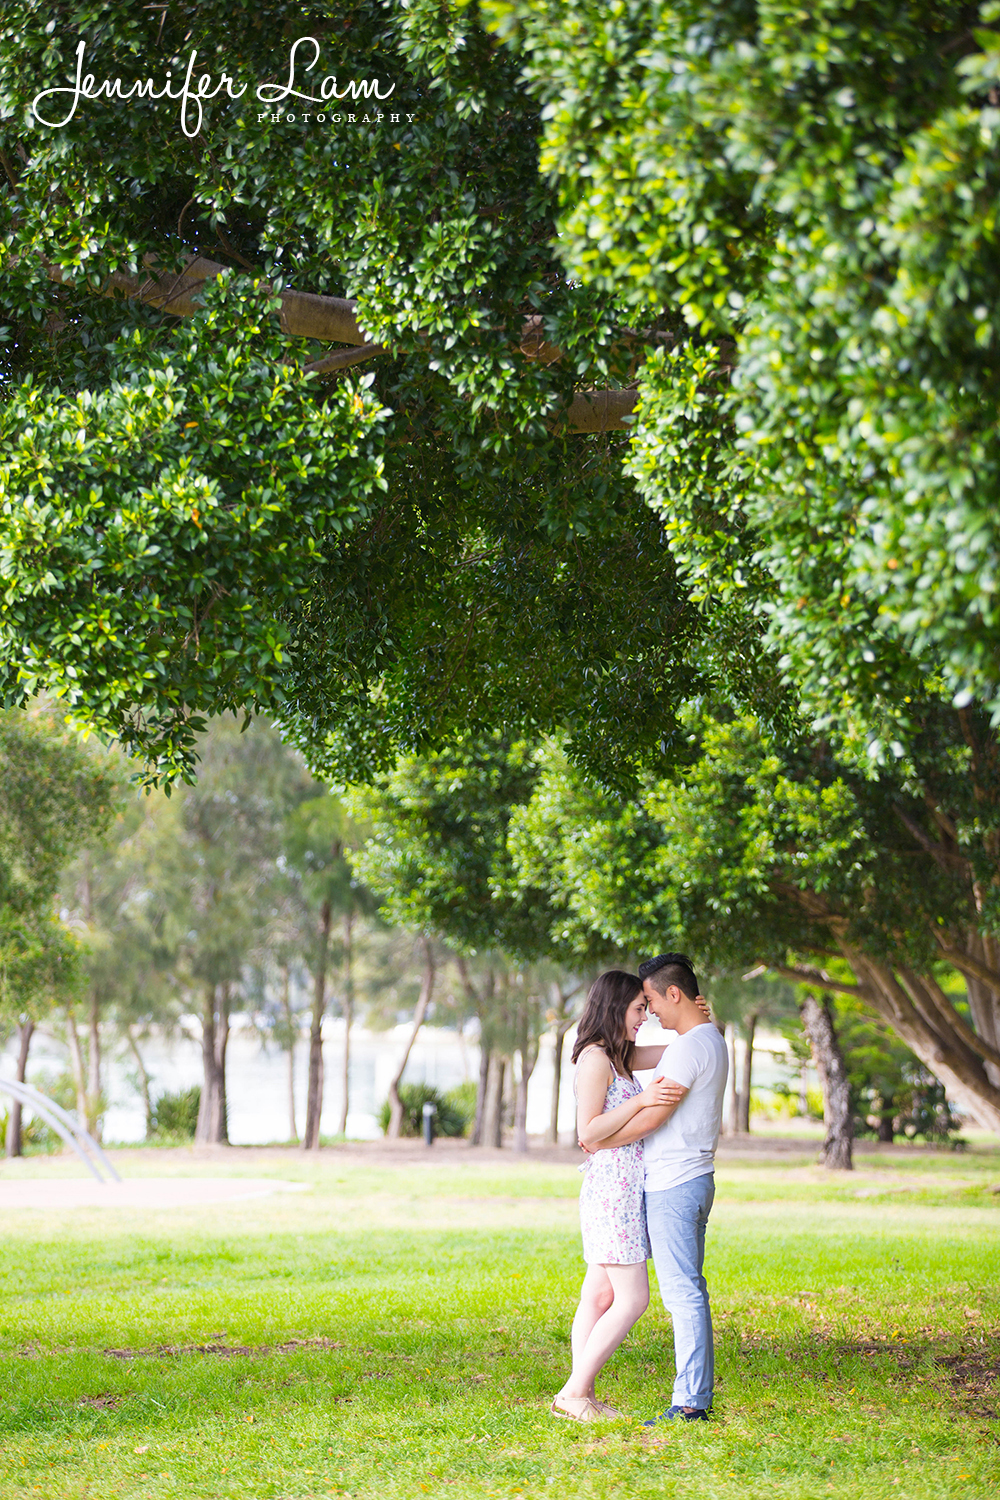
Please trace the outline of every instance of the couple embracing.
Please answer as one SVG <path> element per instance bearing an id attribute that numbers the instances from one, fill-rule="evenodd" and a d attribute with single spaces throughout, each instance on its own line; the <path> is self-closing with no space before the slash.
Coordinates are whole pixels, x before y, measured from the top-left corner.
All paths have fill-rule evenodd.
<path id="1" fill-rule="evenodd" d="M 591 988 L 579 1023 L 575 1048 L 578 1140 L 590 1156 L 579 1204 L 586 1274 L 572 1329 L 572 1372 L 550 1407 L 554 1415 L 583 1422 L 622 1415 L 595 1398 L 595 1377 L 649 1305 L 647 1261 L 652 1254 L 662 1300 L 673 1321 L 676 1375 L 670 1408 L 645 1426 L 669 1420 L 706 1420 L 712 1404 L 714 1363 L 711 1317 L 703 1268 L 706 1227 L 714 1196 L 714 1163 L 728 1069 L 727 1048 L 700 994 L 692 964 L 684 955 L 670 952 L 641 964 L 638 976 L 615 970 L 600 975 Z M 649 1011 L 676 1039 L 668 1046 L 636 1046 L 636 1036 Z M 641 1089 L 632 1071 L 655 1068 L 652 1083 Z"/>

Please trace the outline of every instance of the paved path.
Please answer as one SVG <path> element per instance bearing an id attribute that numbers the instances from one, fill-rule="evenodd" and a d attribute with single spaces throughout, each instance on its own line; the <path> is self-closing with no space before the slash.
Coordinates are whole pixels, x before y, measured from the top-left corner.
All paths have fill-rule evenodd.
<path id="1" fill-rule="evenodd" d="M 281 1192 L 307 1191 L 309 1184 L 271 1179 L 235 1178 L 147 1178 L 100 1184 L 92 1179 L 29 1179 L 18 1181 L 0 1181 L 0 1214 L 13 1209 L 133 1208 L 155 1209 L 213 1205 L 262 1197 Z"/>

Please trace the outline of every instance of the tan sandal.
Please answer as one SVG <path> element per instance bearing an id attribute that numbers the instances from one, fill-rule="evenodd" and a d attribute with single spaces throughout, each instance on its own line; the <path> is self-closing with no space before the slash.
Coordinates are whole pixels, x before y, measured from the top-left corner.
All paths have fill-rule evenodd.
<path id="1" fill-rule="evenodd" d="M 571 1411 L 567 1407 L 556 1405 L 560 1398 L 558 1396 L 552 1400 L 549 1413 L 558 1418 L 580 1422 L 588 1422 L 601 1420 L 604 1415 L 598 1408 L 597 1404 L 587 1397 L 568 1397 L 563 1399 L 582 1403 L 582 1409 L 578 1412 Z"/>
<path id="2" fill-rule="evenodd" d="M 592 1403 L 598 1410 L 603 1418 L 611 1420 L 623 1419 L 624 1414 L 618 1410 L 611 1406 L 594 1398 Z"/>

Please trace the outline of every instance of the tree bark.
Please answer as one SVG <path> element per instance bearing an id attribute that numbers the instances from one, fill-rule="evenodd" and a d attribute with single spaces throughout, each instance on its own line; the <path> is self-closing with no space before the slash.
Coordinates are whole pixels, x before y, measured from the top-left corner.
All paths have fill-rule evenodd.
<path id="1" fill-rule="evenodd" d="M 857 976 L 865 999 L 889 1023 L 900 1038 L 944 1085 L 949 1095 L 983 1128 L 1000 1134 L 1000 1090 L 987 1077 L 985 1060 L 948 1028 L 932 1006 L 920 976 L 900 966 L 897 974 L 844 942 L 840 949 Z"/>
<path id="2" fill-rule="evenodd" d="M 824 996 L 822 1003 L 809 995 L 800 1005 L 800 1013 L 823 1093 L 826 1136 L 821 1155 L 822 1164 L 832 1170 L 849 1170 L 853 1169 L 852 1152 L 853 1134 L 848 1075 L 843 1055 L 836 1034 L 829 998 Z"/>
<path id="3" fill-rule="evenodd" d="M 482 1144 L 497 1148 L 501 1147 L 502 1139 L 504 1091 L 506 1060 L 494 1049 L 490 1055 L 483 1117 Z"/>
<path id="4" fill-rule="evenodd" d="M 725 1036 L 729 1059 L 729 1066 L 727 1082 L 726 1105 L 722 1133 L 728 1136 L 736 1134 L 739 1124 L 739 1097 L 737 1083 L 735 1028 L 734 1023 L 726 1023 Z"/>
<path id="5" fill-rule="evenodd" d="M 227 981 L 222 984 L 218 1018 L 215 1036 L 215 1092 L 212 1141 L 218 1144 L 228 1144 L 227 1075 L 226 1071 L 227 1051 L 230 1032 L 231 984 Z"/>
<path id="6" fill-rule="evenodd" d="M 102 1129 L 101 1108 L 101 1060 L 100 1005 L 96 988 L 92 985 L 90 990 L 88 1014 L 88 1056 L 86 1129 L 100 1142 Z"/>
<path id="7" fill-rule="evenodd" d="M 222 1059 L 225 1052 L 224 1040 L 220 1036 L 221 1027 L 217 1022 L 218 985 L 205 983 L 203 995 L 202 1028 L 202 1050 L 203 1082 L 195 1135 L 196 1143 L 207 1144 L 225 1141 L 225 1134 L 220 1135 L 220 1125 L 224 1130 L 225 1112 L 224 1086 L 220 1075 L 220 1045 Z M 228 1015 L 224 1027 L 228 1032 Z"/>
<path id="8" fill-rule="evenodd" d="M 538 1057 L 539 1045 L 537 1037 L 533 1036 L 530 1021 L 531 998 L 527 997 L 521 1003 L 518 1024 L 518 1044 L 519 1068 L 514 1097 L 513 1148 L 516 1152 L 527 1153 L 529 1147 L 526 1127 L 528 1086 Z"/>
<path id="9" fill-rule="evenodd" d="M 435 958 L 432 944 L 428 938 L 421 937 L 420 942 L 423 950 L 424 962 L 421 988 L 410 1034 L 404 1052 L 389 1086 L 388 1095 L 390 1106 L 390 1117 L 387 1138 L 398 1139 L 401 1133 L 404 1109 L 399 1093 L 399 1087 L 413 1046 L 426 1014 L 433 992 L 435 980 Z"/>
<path id="10" fill-rule="evenodd" d="M 320 1140 L 320 1127 L 323 1099 L 324 1075 L 322 1028 L 326 1004 L 326 984 L 330 931 L 332 922 L 332 910 L 330 900 L 325 898 L 321 906 L 318 936 L 317 958 L 313 976 L 314 990 L 310 1029 L 306 1115 L 302 1145 L 304 1149 L 318 1149 Z"/>
<path id="11" fill-rule="evenodd" d="M 126 1035 L 129 1047 L 135 1061 L 138 1073 L 141 1097 L 143 1101 L 145 1118 L 145 1137 L 148 1141 L 152 1133 L 153 1123 L 153 1115 L 150 1088 L 150 1079 L 133 1032 L 133 1027 L 129 1023 L 126 1027 Z"/>
<path id="12" fill-rule="evenodd" d="M 574 1021 L 567 1011 L 569 996 L 564 995 L 559 984 L 555 981 L 552 986 L 554 1005 L 553 1087 L 550 1110 L 550 1119 L 547 1139 L 549 1144 L 559 1146 L 559 1110 L 564 1044 L 565 1038 Z"/>
<path id="13" fill-rule="evenodd" d="M 468 1000 L 480 1024 L 479 1050 L 480 1058 L 474 1121 L 469 1140 L 470 1146 L 478 1147 L 484 1143 L 484 1121 L 490 1061 L 493 1050 L 493 1033 L 490 1012 L 490 1003 L 496 988 L 495 970 L 489 970 L 484 981 L 482 995 L 478 992 L 469 973 L 467 963 L 461 955 L 456 955 L 456 965 Z"/>
<path id="14" fill-rule="evenodd" d="M 992 1039 L 996 1034 L 993 982 L 1000 981 L 1000 973 L 987 958 L 996 958 L 994 940 L 980 942 L 978 954 L 974 940 L 966 934 L 961 950 L 954 932 L 946 938 L 935 932 L 943 957 L 970 981 L 981 979 L 986 991 L 977 990 L 975 1007 L 969 987 L 970 1008 L 980 1034 L 975 1034 L 931 975 L 918 973 L 901 964 L 892 969 L 849 943 L 844 936 L 847 920 L 832 912 L 818 892 L 782 889 L 782 894 L 793 897 L 810 917 L 827 925 L 832 947 L 847 961 L 858 983 L 850 986 L 818 969 L 772 965 L 772 972 L 861 998 L 889 1023 L 896 1034 L 945 1087 L 950 1098 L 979 1125 L 1000 1135 L 1000 1087 L 994 1053 L 1000 1054 Z"/>
<path id="15" fill-rule="evenodd" d="M 296 1117 L 294 1061 L 295 1063 L 295 1030 L 290 1001 L 289 986 L 290 982 L 288 965 L 282 967 L 281 1004 L 288 1037 L 288 1096 L 290 1139 L 293 1143 L 298 1144 L 298 1137 Z"/>
<path id="16" fill-rule="evenodd" d="M 76 1111 L 81 1125 L 86 1126 L 88 1103 L 82 1050 L 74 1011 L 68 1007 L 66 1013 L 67 1038 L 76 1097 Z"/>
<path id="17" fill-rule="evenodd" d="M 565 1038 L 569 1027 L 557 1026 L 554 1032 L 553 1053 L 553 1078 L 549 1126 L 547 1138 L 548 1143 L 554 1146 L 559 1145 L 559 1116 L 562 1068 Z"/>
<path id="18" fill-rule="evenodd" d="M 743 1026 L 745 1037 L 745 1052 L 743 1065 L 742 1086 L 739 1096 L 739 1129 L 745 1133 L 750 1134 L 750 1110 L 752 1086 L 752 1071 L 755 1033 L 758 1017 L 756 1013 L 752 1013 L 744 1019 Z"/>
<path id="19" fill-rule="evenodd" d="M 353 980 L 353 927 L 355 918 L 353 911 L 347 911 L 344 920 L 344 989 L 343 1010 L 345 1025 L 342 1082 L 342 1102 L 339 1126 L 339 1133 L 345 1136 L 349 1109 L 350 1069 L 350 1048 L 354 1001 Z"/>
<path id="20" fill-rule="evenodd" d="M 11 1099 L 7 1122 L 5 1150 L 8 1159 L 23 1156 L 22 1106 L 19 1101 Z M 24 1083 L 31 1040 L 35 1029 L 35 1022 L 28 1018 L 19 1025 L 18 1032 L 19 1041 L 17 1062 L 15 1073 L 15 1081 Z"/>
<path id="21" fill-rule="evenodd" d="M 480 1039 L 480 1061 L 474 1124 L 470 1138 L 470 1144 L 474 1146 L 483 1145 L 485 1111 L 491 1054 L 491 1050 L 486 1036 L 481 1032 Z"/>

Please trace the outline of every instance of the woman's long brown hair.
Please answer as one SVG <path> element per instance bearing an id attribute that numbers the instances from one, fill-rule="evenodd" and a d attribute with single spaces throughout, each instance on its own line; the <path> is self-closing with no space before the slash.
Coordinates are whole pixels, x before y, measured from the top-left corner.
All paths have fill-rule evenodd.
<path id="1" fill-rule="evenodd" d="M 642 981 L 635 975 L 620 970 L 609 970 L 599 976 L 591 986 L 578 1026 L 572 1057 L 574 1064 L 586 1046 L 597 1044 L 607 1053 L 617 1074 L 633 1078 L 632 1064 L 635 1050 L 634 1041 L 625 1037 L 625 1018 L 628 1007 L 642 989 Z"/>

